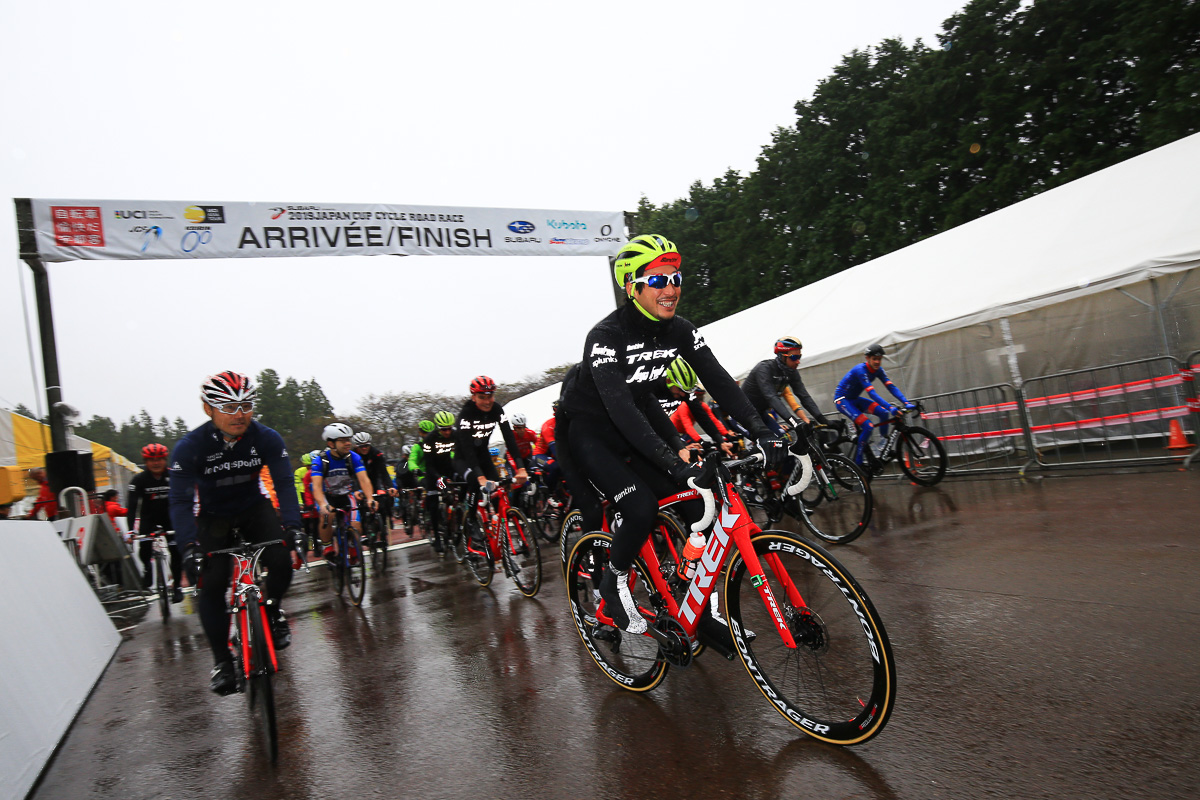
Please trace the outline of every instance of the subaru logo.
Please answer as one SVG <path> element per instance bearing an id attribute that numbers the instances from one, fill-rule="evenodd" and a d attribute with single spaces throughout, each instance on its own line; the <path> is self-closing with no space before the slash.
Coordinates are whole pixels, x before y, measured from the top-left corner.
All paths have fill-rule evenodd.
<path id="1" fill-rule="evenodd" d="M 511 231 L 518 234 L 525 234 L 532 233 L 535 229 L 535 225 L 527 221 L 513 221 L 508 224 L 507 228 Z"/>

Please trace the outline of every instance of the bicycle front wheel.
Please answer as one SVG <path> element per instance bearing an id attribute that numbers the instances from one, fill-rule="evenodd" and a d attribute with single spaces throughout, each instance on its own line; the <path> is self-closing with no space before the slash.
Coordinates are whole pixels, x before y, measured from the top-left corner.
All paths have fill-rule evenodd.
<path id="1" fill-rule="evenodd" d="M 605 675 L 622 688 L 637 692 L 649 691 L 661 683 L 669 667 L 656 641 L 649 634 L 631 634 L 598 622 L 595 615 L 600 602 L 599 586 L 608 565 L 611 537 L 605 533 L 585 533 L 575 545 L 569 558 L 567 580 L 567 591 L 573 622 L 588 653 Z M 653 607 L 646 593 L 645 565 L 639 558 L 633 566 L 637 576 L 634 581 L 633 596 L 638 605 L 645 608 Z"/>
<path id="2" fill-rule="evenodd" d="M 514 582 L 522 594 L 527 597 L 534 597 L 539 592 L 542 576 L 542 569 L 540 559 L 540 550 L 536 535 L 525 514 L 518 509 L 512 508 L 507 512 L 504 529 L 501 533 L 501 543 L 502 557 L 506 560 L 509 571 Z"/>
<path id="3" fill-rule="evenodd" d="M 260 728 L 265 749 L 271 763 L 275 763 L 278 755 L 278 736 L 274 696 L 271 678 L 273 670 L 267 638 L 265 613 L 256 596 L 248 596 L 246 605 L 247 627 L 250 643 L 251 660 L 247 678 L 249 702 L 252 715 L 256 712 L 260 719 Z"/>
<path id="4" fill-rule="evenodd" d="M 166 581 L 166 576 L 167 572 L 165 563 L 166 559 L 161 553 L 156 553 L 154 558 L 155 578 L 158 600 L 163 623 L 167 623 L 171 614 L 170 603 Z"/>
<path id="5" fill-rule="evenodd" d="M 772 530 L 758 534 L 751 540 L 765 575 L 749 575 L 742 553 L 736 553 L 726 576 L 726 610 L 739 658 L 760 691 L 783 717 L 804 733 L 829 743 L 848 746 L 865 742 L 881 732 L 894 707 L 896 691 L 895 663 L 887 634 L 869 598 L 845 568 L 821 548 L 784 531 Z M 777 631 L 775 618 L 758 585 L 767 586 L 797 646 L 788 648 Z"/>
<path id="6" fill-rule="evenodd" d="M 490 546 L 484 538 L 476 512 L 469 512 L 468 520 L 463 529 L 462 536 L 466 550 L 465 563 L 475 580 L 482 586 L 487 586 L 491 583 L 494 572 L 495 562 L 490 550 Z"/>
<path id="7" fill-rule="evenodd" d="M 458 564 L 463 564 L 466 560 L 468 554 L 466 537 L 463 527 L 461 509 L 457 506 L 452 506 L 446 510 L 447 529 L 444 545 L 453 555 Z"/>
<path id="8" fill-rule="evenodd" d="M 848 543 L 859 537 L 867 527 L 873 511 L 873 500 L 867 477 L 852 461 L 842 455 L 824 455 L 825 463 L 824 469 L 815 472 L 811 483 L 799 497 L 799 517 L 810 531 L 825 541 L 841 544 Z"/>
<path id="9" fill-rule="evenodd" d="M 930 430 L 917 426 L 911 426 L 901 432 L 896 443 L 896 458 L 902 470 L 913 482 L 923 486 L 931 486 L 937 483 L 944 477 L 948 464 L 948 458 L 943 444 Z"/>
<path id="10" fill-rule="evenodd" d="M 346 533 L 347 550 L 343 562 L 346 573 L 346 581 L 349 597 L 354 606 L 360 606 L 364 596 L 367 579 L 366 570 L 366 559 L 363 551 L 362 542 L 354 528 L 349 528 Z"/>
<path id="11" fill-rule="evenodd" d="M 559 539 L 559 549 L 562 575 L 565 583 L 567 578 L 569 557 L 572 549 L 583 532 L 583 514 L 577 509 L 572 509 L 565 516 L 561 525 Z"/>

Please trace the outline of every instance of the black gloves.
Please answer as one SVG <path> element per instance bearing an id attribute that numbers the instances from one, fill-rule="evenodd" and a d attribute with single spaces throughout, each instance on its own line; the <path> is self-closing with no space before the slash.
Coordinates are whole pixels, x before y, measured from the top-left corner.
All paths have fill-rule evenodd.
<path id="1" fill-rule="evenodd" d="M 671 477 L 676 483 L 687 486 L 687 479 L 699 477 L 704 471 L 704 466 L 703 462 L 695 462 L 688 465 L 681 460 L 677 460 L 671 467 L 669 471 Z"/>
<path id="2" fill-rule="evenodd" d="M 787 454 L 787 445 L 785 440 L 781 437 L 769 432 L 761 435 L 757 438 L 757 443 L 759 447 L 765 455 L 767 467 L 775 466 L 782 462 Z"/>

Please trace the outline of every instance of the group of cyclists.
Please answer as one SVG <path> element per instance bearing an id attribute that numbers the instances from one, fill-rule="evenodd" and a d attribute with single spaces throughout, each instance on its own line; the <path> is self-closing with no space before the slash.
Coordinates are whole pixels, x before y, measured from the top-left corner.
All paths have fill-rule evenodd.
<path id="1" fill-rule="evenodd" d="M 277 650 L 289 646 L 291 633 L 280 604 L 300 563 L 305 524 L 317 529 L 324 556 L 332 556 L 330 518 L 334 509 L 389 509 L 401 491 L 423 488 L 433 548 L 445 549 L 436 514 L 440 493 L 461 488 L 470 503 L 495 490 L 500 475 L 488 446 L 497 430 L 505 444 L 513 487 L 520 488 L 535 465 L 549 483 L 563 482 L 587 530 L 599 530 L 604 499 L 611 505 L 612 550 L 599 591 L 619 628 L 634 634 L 646 631 L 646 623 L 630 595 L 628 573 L 655 520 L 659 498 L 675 493 L 702 470 L 697 447 L 702 432 L 729 455 L 739 439 L 762 451 L 768 466 L 781 467 L 806 445 L 786 441 L 786 428 L 829 424 L 799 378 L 802 342 L 790 336 L 775 341 L 773 357 L 756 364 L 741 386 L 722 366 L 697 327 L 678 313 L 683 283 L 682 258 L 675 245 L 660 235 L 638 235 L 625 244 L 614 262 L 614 279 L 629 301 L 597 323 L 586 336 L 580 361 L 566 375 L 552 416 L 533 432 L 522 414 L 507 414 L 495 397 L 496 382 L 484 374 L 470 381 L 468 398 L 456 414 L 443 409 L 420 423 L 420 441 L 406 447 L 394 479 L 368 434 L 334 422 L 324 429 L 325 448 L 306 453 L 294 473 L 280 434 L 253 419 L 257 390 L 249 377 L 230 371 L 208 377 L 200 389 L 207 422 L 186 435 L 169 455 L 161 444 L 150 444 L 142 451 L 146 468 L 131 484 L 129 519 L 176 533 L 171 568 L 198 586 L 198 610 L 214 656 L 211 690 L 224 695 L 237 690 L 231 655 L 227 647 L 229 558 L 203 555 L 229 546 L 235 532 L 250 543 L 282 539 L 287 546 L 265 548 L 267 612 Z M 874 344 L 838 385 L 833 406 L 858 426 L 855 457 L 860 463 L 873 427 L 886 436 L 888 424 L 909 402 L 882 369 L 883 348 Z M 274 503 L 263 487 L 264 471 L 276 487 L 295 486 L 296 491 L 277 491 Z M 871 385 L 879 378 L 901 405 L 888 404 Z M 679 509 L 689 523 L 701 517 L 698 499 Z"/>

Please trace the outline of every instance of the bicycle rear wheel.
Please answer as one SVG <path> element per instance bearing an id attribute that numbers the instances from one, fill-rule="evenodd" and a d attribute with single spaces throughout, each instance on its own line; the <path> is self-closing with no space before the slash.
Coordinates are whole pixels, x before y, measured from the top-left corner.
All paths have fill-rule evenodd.
<path id="1" fill-rule="evenodd" d="M 256 596 L 247 596 L 245 612 L 250 645 L 251 662 L 247 671 L 247 690 L 249 706 L 252 714 L 256 711 L 260 719 L 260 731 L 263 737 L 263 743 L 270 762 L 274 764 L 278 756 L 278 736 L 275 703 L 271 678 L 273 670 L 267 638 L 265 614 Z"/>
<path id="2" fill-rule="evenodd" d="M 347 551 L 343 562 L 345 566 L 348 595 L 353 605 L 360 606 L 364 596 L 367 579 L 366 570 L 366 559 L 361 541 L 356 531 L 352 528 L 348 528 L 346 532 Z"/>
<path id="3" fill-rule="evenodd" d="M 500 534 L 502 556 L 507 562 L 512 579 L 521 593 L 527 597 L 534 597 L 540 589 L 542 574 L 539 545 L 536 536 L 525 514 L 517 508 L 510 508 L 506 516 L 504 530 Z"/>
<path id="4" fill-rule="evenodd" d="M 166 569 L 165 558 L 160 552 L 156 552 L 154 556 L 155 581 L 159 605 L 163 623 L 167 623 L 171 614 L 170 601 L 166 583 Z"/>
<path id="5" fill-rule="evenodd" d="M 923 486 L 931 486 L 937 483 L 944 477 L 948 464 L 948 458 L 943 444 L 930 430 L 917 426 L 910 426 L 899 434 L 896 444 L 896 458 L 902 470 L 913 482 Z"/>
<path id="6" fill-rule="evenodd" d="M 841 455 L 825 454 L 824 478 L 827 483 L 822 481 L 822 470 L 815 471 L 812 482 L 800 495 L 796 514 L 810 531 L 825 541 L 841 544 L 851 542 L 862 534 L 870 520 L 873 510 L 873 499 L 866 475 L 849 459 Z"/>
<path id="7" fill-rule="evenodd" d="M 765 576 L 749 575 L 742 553 L 736 553 L 727 571 L 725 598 L 727 615 L 740 660 L 761 692 L 782 716 L 804 733 L 829 743 L 841 745 L 859 744 L 877 735 L 887 722 L 895 703 L 896 681 L 894 658 L 886 632 L 868 597 L 846 569 L 821 548 L 785 531 L 771 530 L 754 536 L 752 542 Z M 756 585 L 763 583 L 763 577 L 798 647 L 787 647 L 776 631 L 775 620 Z"/>
<path id="8" fill-rule="evenodd" d="M 568 559 L 567 591 L 573 622 L 588 653 L 604 674 L 621 687 L 637 692 L 649 691 L 661 683 L 669 667 L 656 641 L 649 634 L 635 635 L 598 623 L 595 614 L 600 602 L 599 586 L 608 564 L 611 536 L 600 533 L 586 533 L 577 541 Z M 646 592 L 646 583 L 641 577 L 647 570 L 639 558 L 633 566 L 638 576 L 634 588 L 634 600 L 642 607 L 652 607 Z"/>
<path id="9" fill-rule="evenodd" d="M 487 586 L 491 583 L 494 572 L 495 562 L 490 550 L 490 545 L 486 542 L 476 513 L 470 512 L 461 534 L 466 551 L 465 564 L 476 581 L 482 586 Z"/>
<path id="10" fill-rule="evenodd" d="M 583 514 L 577 509 L 571 509 L 565 517 L 560 527 L 559 542 L 559 550 L 562 575 L 565 583 L 567 578 L 569 557 L 572 549 L 583 532 Z"/>

